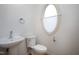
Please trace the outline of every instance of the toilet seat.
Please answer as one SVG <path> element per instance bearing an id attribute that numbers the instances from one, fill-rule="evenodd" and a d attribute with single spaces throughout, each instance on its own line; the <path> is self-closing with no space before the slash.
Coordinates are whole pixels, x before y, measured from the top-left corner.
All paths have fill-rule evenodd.
<path id="1" fill-rule="evenodd" d="M 47 48 L 44 46 L 39 44 L 32 47 L 34 53 L 40 54 L 44 54 L 47 53 Z"/>
<path id="2" fill-rule="evenodd" d="M 35 49 L 36 50 L 47 50 L 45 46 L 39 44 L 32 47 Z"/>

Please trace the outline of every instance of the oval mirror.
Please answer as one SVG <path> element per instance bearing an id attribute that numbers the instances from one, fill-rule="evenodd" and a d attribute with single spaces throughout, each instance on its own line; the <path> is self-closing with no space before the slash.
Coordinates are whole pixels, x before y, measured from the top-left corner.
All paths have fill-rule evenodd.
<path id="1" fill-rule="evenodd" d="M 54 32 L 57 26 L 57 11 L 55 6 L 53 5 L 48 5 L 45 10 L 43 21 L 43 26 L 46 32 L 50 33 Z"/>

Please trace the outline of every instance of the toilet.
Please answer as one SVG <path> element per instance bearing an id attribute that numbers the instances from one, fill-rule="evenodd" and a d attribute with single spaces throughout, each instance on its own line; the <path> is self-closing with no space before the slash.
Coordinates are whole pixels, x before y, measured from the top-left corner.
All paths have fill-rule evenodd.
<path id="1" fill-rule="evenodd" d="M 27 36 L 26 39 L 26 45 L 28 54 L 37 55 L 46 55 L 47 53 L 47 47 L 43 45 L 39 44 L 36 44 L 36 36 L 32 35 L 31 36 Z"/>

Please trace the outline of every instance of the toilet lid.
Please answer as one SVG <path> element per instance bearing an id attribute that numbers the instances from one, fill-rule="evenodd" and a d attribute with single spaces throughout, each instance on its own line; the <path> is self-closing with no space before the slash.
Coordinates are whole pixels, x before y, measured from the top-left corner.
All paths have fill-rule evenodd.
<path id="1" fill-rule="evenodd" d="M 38 44 L 38 45 L 33 46 L 34 50 L 47 50 L 47 48 L 45 46 L 41 45 Z"/>

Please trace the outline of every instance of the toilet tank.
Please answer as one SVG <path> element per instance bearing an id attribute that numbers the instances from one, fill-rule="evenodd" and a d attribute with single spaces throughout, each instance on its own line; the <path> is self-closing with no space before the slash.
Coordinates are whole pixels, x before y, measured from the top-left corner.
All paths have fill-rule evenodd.
<path id="1" fill-rule="evenodd" d="M 27 47 L 31 47 L 35 45 L 36 45 L 36 36 L 32 35 L 33 36 L 27 36 L 26 39 L 26 45 Z"/>

